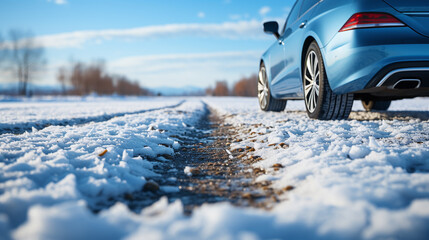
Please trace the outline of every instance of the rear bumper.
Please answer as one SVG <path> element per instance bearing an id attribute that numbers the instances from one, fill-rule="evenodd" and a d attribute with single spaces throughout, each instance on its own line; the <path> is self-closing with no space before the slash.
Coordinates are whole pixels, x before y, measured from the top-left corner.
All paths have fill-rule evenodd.
<path id="1" fill-rule="evenodd" d="M 420 82 L 417 87 L 429 87 L 429 61 L 423 61 L 421 62 L 404 62 L 394 63 L 387 66 L 380 70 L 366 86 L 365 89 L 384 86 L 391 88 L 395 88 L 399 81 L 404 80 L 417 80 Z"/>
<path id="2" fill-rule="evenodd" d="M 338 94 L 356 92 L 357 97 L 367 95 L 395 99 L 408 97 L 425 96 L 429 96 L 429 38 L 421 35 L 407 27 L 395 27 L 393 28 L 384 28 L 360 29 L 337 33 L 330 43 L 322 49 L 324 57 L 326 70 L 330 85 L 334 92 Z M 404 83 L 397 84 L 400 79 L 413 79 L 417 83 L 417 78 L 419 83 L 419 88 L 403 89 L 397 89 L 398 86 L 401 87 L 408 85 Z"/>
<path id="3" fill-rule="evenodd" d="M 401 62 L 388 65 L 378 72 L 373 78 L 365 87 L 365 89 L 354 92 L 357 99 L 375 99 L 379 98 L 395 100 L 396 99 L 420 96 L 429 96 L 429 62 Z"/>

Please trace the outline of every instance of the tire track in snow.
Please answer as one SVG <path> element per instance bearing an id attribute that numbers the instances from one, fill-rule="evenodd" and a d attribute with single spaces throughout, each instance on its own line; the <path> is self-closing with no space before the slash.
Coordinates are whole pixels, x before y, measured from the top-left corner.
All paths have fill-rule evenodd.
<path id="1" fill-rule="evenodd" d="M 169 137 L 177 138 L 182 144 L 181 148 L 168 162 L 158 161 L 155 168 L 155 172 L 160 174 L 160 177 L 147 178 L 150 184 L 142 189 L 142 191 L 124 195 L 120 200 L 136 212 L 158 201 L 162 197 L 167 197 L 170 202 L 180 199 L 183 205 L 186 214 L 190 214 L 194 207 L 207 203 L 228 202 L 238 206 L 249 206 L 269 209 L 277 200 L 276 193 L 269 186 L 270 182 L 255 182 L 256 177 L 263 172 L 255 172 L 249 161 L 243 161 L 239 155 L 245 155 L 246 151 L 230 151 L 229 142 L 237 140 L 234 136 L 235 128 L 231 125 L 225 124 L 219 115 L 204 102 L 205 108 L 205 114 L 194 127 L 196 127 L 180 136 L 173 135 Z M 156 162 L 155 158 L 151 160 Z"/>
<path id="2" fill-rule="evenodd" d="M 182 100 L 176 104 L 157 108 L 136 111 L 108 114 L 90 117 L 73 118 L 69 119 L 55 120 L 47 120 L 36 122 L 31 122 L 15 124 L 0 124 L 0 135 L 5 134 L 22 134 L 26 132 L 32 131 L 33 128 L 40 130 L 50 126 L 72 126 L 85 124 L 93 122 L 96 123 L 107 121 L 113 118 L 117 117 L 121 117 L 127 115 L 132 115 L 155 111 L 160 110 L 174 108 L 178 107 L 183 104 L 187 100 Z"/>

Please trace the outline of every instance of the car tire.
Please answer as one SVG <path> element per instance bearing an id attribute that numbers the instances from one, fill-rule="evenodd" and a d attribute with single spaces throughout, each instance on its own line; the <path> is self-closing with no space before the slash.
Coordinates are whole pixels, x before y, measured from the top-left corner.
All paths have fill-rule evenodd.
<path id="1" fill-rule="evenodd" d="M 266 111 L 270 111 L 279 112 L 284 110 L 286 106 L 287 101 L 286 100 L 276 99 L 272 97 L 266 72 L 266 69 L 264 63 L 261 63 L 258 78 L 258 100 L 261 110 Z"/>
<path id="2" fill-rule="evenodd" d="M 367 112 L 374 111 L 386 111 L 389 107 L 391 103 L 391 100 L 382 101 L 380 100 L 362 100 L 362 104 L 364 108 Z"/>
<path id="3" fill-rule="evenodd" d="M 307 113 L 310 118 L 322 120 L 347 119 L 351 111 L 353 103 L 353 94 L 335 94 L 330 87 L 326 73 L 321 52 L 316 42 L 312 42 L 307 50 L 306 56 L 303 63 L 303 83 L 304 99 Z"/>

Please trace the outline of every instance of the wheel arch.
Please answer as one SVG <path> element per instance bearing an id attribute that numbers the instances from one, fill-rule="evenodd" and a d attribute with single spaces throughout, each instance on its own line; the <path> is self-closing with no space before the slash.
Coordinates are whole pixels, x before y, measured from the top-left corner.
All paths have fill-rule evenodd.
<path id="1" fill-rule="evenodd" d="M 303 72 L 305 59 L 307 51 L 310 45 L 313 41 L 317 44 L 320 50 L 322 57 L 323 62 L 326 63 L 325 58 L 325 50 L 322 44 L 321 43 L 320 39 L 316 36 L 312 34 L 311 34 L 307 36 L 303 44 L 301 55 L 301 63 L 300 67 L 301 67 L 300 71 L 301 77 L 301 81 L 303 78 Z M 325 72 L 328 77 L 328 81 L 330 84 L 329 72 L 328 74 L 329 70 L 326 65 L 327 64 L 324 64 L 325 70 Z"/>
<path id="2" fill-rule="evenodd" d="M 316 39 L 312 36 L 308 36 L 305 40 L 303 44 L 301 55 L 301 66 L 300 70 L 301 80 L 303 80 L 303 72 L 305 59 L 307 51 L 311 43 L 314 41 L 317 43 Z"/>

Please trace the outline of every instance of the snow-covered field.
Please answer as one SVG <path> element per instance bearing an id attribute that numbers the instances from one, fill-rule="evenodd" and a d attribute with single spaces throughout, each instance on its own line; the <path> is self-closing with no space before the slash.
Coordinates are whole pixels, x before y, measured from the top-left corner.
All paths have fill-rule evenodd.
<path id="1" fill-rule="evenodd" d="M 73 125 L 106 120 L 115 117 L 138 112 L 149 111 L 168 106 L 172 106 L 178 104 L 177 99 L 171 99 L 167 98 L 161 101 L 150 98 L 144 98 L 144 100 L 137 98 L 128 98 L 118 97 L 114 98 L 102 97 L 88 97 L 84 98 L 70 97 L 64 98 L 46 97 L 42 97 L 37 99 L 8 99 L 8 101 L 0 98 L 0 113 L 0 133 L 11 132 L 22 132 L 34 128 L 39 129 L 51 125 Z"/>
<path id="2" fill-rule="evenodd" d="M 288 102 L 287 111 L 280 113 L 265 113 L 260 111 L 255 98 L 190 98 L 186 99 L 168 98 L 148 98 L 128 100 L 111 99 L 53 102 L 44 101 L 0 103 L 0 128 L 21 128 L 36 127 L 22 134 L 5 133 L 0 135 L 0 239 L 194 239 L 429 239 L 429 99 L 423 98 L 394 102 L 386 120 L 361 120 L 365 113 L 353 112 L 350 121 L 316 121 L 307 118 L 301 101 Z M 269 211 L 235 207 L 228 203 L 206 204 L 194 210 L 192 216 L 184 216 L 181 201 L 170 203 L 165 198 L 138 213 L 132 212 L 122 202 L 95 214 L 89 209 L 102 209 L 105 201 L 140 189 L 153 174 L 154 159 L 166 162 L 181 146 L 178 137 L 191 129 L 204 113 L 205 103 L 222 115 L 226 122 L 237 127 L 241 141 L 232 144 L 230 148 L 255 147 L 254 154 L 263 158 L 253 166 L 265 169 L 265 173 L 255 181 L 272 181 L 272 186 L 277 189 L 293 186 L 293 190 L 282 195 L 279 203 Z M 161 191 L 173 191 L 167 186 L 161 186 Z M 273 169 L 274 164 L 283 166 L 277 171 Z M 354 110 L 362 110 L 356 101 Z M 403 114 L 410 114 L 409 119 L 403 120 Z"/>

